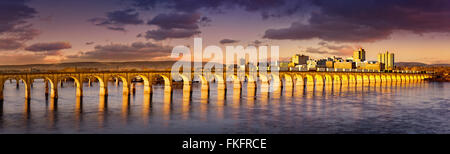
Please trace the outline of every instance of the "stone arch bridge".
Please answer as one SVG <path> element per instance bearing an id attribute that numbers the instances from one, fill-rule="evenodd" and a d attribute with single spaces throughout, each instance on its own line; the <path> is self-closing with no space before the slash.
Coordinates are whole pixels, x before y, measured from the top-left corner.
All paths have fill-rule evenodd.
<path id="1" fill-rule="evenodd" d="M 240 88 L 243 82 L 247 82 L 247 84 L 265 84 L 269 83 L 281 85 L 279 87 L 294 86 L 321 86 L 329 84 L 335 84 L 346 85 L 366 83 L 383 83 L 406 82 L 423 80 L 432 76 L 428 74 L 412 73 L 389 73 L 347 72 L 312 72 L 281 71 L 277 72 L 269 72 L 265 73 L 251 72 L 229 74 L 196 73 L 192 73 L 188 76 L 184 75 L 180 75 L 184 85 L 191 85 L 193 80 L 201 81 L 202 88 L 207 88 L 209 92 L 209 83 L 213 81 L 225 89 L 228 88 L 225 83 L 228 81 L 233 82 L 233 88 Z M 58 83 L 69 78 L 74 80 L 76 87 L 76 96 L 83 96 L 83 85 L 86 82 L 90 83 L 94 79 L 98 80 L 100 87 L 99 95 L 104 96 L 108 96 L 108 82 L 113 79 L 117 82 L 121 81 L 123 86 L 123 95 L 129 95 L 132 90 L 132 81 L 137 77 L 142 78 L 144 85 L 144 94 L 152 94 L 152 82 L 158 78 L 163 78 L 165 86 L 170 87 L 173 85 L 173 79 L 170 71 L 137 71 L 115 72 L 106 71 L 104 72 L 60 72 L 38 73 L 0 73 L 0 100 L 3 100 L 3 88 L 6 81 L 11 80 L 22 81 L 25 86 L 25 98 L 30 100 L 30 90 L 35 79 L 44 79 L 46 87 L 46 94 L 50 93 L 51 98 L 58 98 Z"/>

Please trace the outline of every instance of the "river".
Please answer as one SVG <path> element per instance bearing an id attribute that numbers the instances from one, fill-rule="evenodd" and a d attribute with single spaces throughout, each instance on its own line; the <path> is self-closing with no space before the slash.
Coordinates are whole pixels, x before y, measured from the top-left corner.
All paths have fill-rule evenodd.
<path id="1" fill-rule="evenodd" d="M 253 88 L 249 88 L 244 84 L 242 90 L 228 88 L 226 93 L 222 90 L 217 90 L 216 84 L 211 84 L 211 91 L 209 95 L 201 89 L 199 84 L 194 84 L 191 99 L 188 91 L 178 88 L 174 88 L 172 94 L 162 85 L 153 85 L 153 97 L 143 94 L 143 85 L 137 82 L 136 93 L 127 97 L 122 95 L 122 87 L 111 82 L 108 86 L 109 96 L 105 98 L 98 95 L 99 90 L 98 83 L 91 86 L 84 84 L 82 98 L 76 97 L 73 82 L 67 81 L 59 90 L 59 98 L 55 100 L 44 97 L 44 80 L 35 80 L 31 93 L 31 101 L 24 100 L 24 87 L 22 83 L 17 89 L 15 81 L 4 83 L 4 100 L 0 107 L 0 133 L 152 133 L 257 133 L 364 133 L 450 133 L 450 83 L 436 82 L 416 82 L 412 83 L 345 86 L 306 87 L 284 88 L 283 92 L 261 93 L 258 85 L 256 94 Z"/>

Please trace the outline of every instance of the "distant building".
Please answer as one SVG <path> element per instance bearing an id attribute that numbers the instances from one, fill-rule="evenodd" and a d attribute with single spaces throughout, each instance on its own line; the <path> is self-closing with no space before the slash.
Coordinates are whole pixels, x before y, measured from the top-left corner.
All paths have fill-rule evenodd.
<path id="1" fill-rule="evenodd" d="M 307 60 L 309 60 L 309 56 L 297 54 L 293 56 L 291 62 L 295 64 L 293 65 L 300 65 L 307 64 Z"/>
<path id="2" fill-rule="evenodd" d="M 355 63 L 350 61 L 345 61 L 339 62 L 340 61 L 334 63 L 334 68 L 341 69 L 351 69 L 355 68 Z"/>
<path id="3" fill-rule="evenodd" d="M 354 51 L 353 56 L 353 61 L 358 62 L 362 62 L 366 61 L 366 51 L 362 48 L 360 48 L 356 51 Z"/>
<path id="4" fill-rule="evenodd" d="M 318 61 L 317 59 L 316 66 L 318 68 L 326 68 L 326 64 L 328 60 L 329 59 L 319 59 Z"/>
<path id="5" fill-rule="evenodd" d="M 315 70 L 317 67 L 317 62 L 314 60 L 308 60 L 307 63 L 307 69 L 310 70 Z"/>
<path id="6" fill-rule="evenodd" d="M 376 70 L 382 70 L 384 69 L 384 65 L 382 63 L 374 61 L 370 61 L 372 62 L 367 62 L 361 63 L 361 65 L 356 68 L 360 69 Z"/>
<path id="7" fill-rule="evenodd" d="M 326 64 L 326 68 L 334 68 L 334 63 L 336 62 L 332 61 L 326 61 L 325 66 Z"/>
<path id="8" fill-rule="evenodd" d="M 284 70 L 289 70 L 289 67 L 291 62 L 285 61 L 281 62 L 280 61 L 278 67 L 279 65 L 279 70 L 286 71 Z"/>
<path id="9" fill-rule="evenodd" d="M 384 69 L 389 70 L 393 70 L 395 66 L 394 65 L 395 61 L 394 60 L 394 55 L 393 53 L 389 53 L 387 50 L 386 53 L 382 53 L 378 54 L 378 62 L 380 62 L 383 66 L 384 64 Z"/>

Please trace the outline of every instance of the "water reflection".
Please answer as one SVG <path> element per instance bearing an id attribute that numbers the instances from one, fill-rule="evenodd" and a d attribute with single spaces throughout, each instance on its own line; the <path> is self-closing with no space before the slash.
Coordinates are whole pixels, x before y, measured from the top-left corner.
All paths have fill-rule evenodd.
<path id="1" fill-rule="evenodd" d="M 105 120 L 106 122 L 108 111 L 107 113 L 108 107 L 108 97 L 106 96 L 99 96 L 98 114 L 98 127 L 100 128 L 104 128 L 105 126 Z"/>
<path id="2" fill-rule="evenodd" d="M 127 124 L 129 114 L 130 110 L 130 95 L 125 94 L 125 95 L 122 96 L 122 108 L 121 113 L 123 124 Z M 133 93 L 135 93 L 134 91 Z"/>
<path id="3" fill-rule="evenodd" d="M 75 126 L 76 130 L 80 130 L 81 126 L 80 126 L 82 122 L 83 105 L 83 98 L 78 96 L 77 98 L 76 96 L 76 101 L 74 113 L 75 115 Z"/>
<path id="4" fill-rule="evenodd" d="M 0 120 L 3 118 L 1 118 L 3 115 L 3 100 L 0 100 Z"/>
<path id="5" fill-rule="evenodd" d="M 49 129 L 56 129 L 56 124 L 58 120 L 58 112 L 57 114 L 58 106 L 58 99 L 50 99 L 50 104 L 48 110 L 49 112 L 48 113 Z"/>
<path id="6" fill-rule="evenodd" d="M 149 117 L 152 109 L 151 103 L 152 99 L 152 94 L 148 93 L 146 94 L 144 94 L 144 98 L 142 108 L 142 112 L 141 117 L 142 115 L 142 121 L 144 125 L 145 126 L 149 125 L 148 124 Z"/>
<path id="7" fill-rule="evenodd" d="M 407 129 L 418 129 L 423 132 L 430 129 L 442 132 L 440 125 L 449 124 L 444 120 L 449 118 L 445 113 L 446 109 L 446 101 L 450 99 L 444 91 L 449 90 L 449 84 L 438 84 L 411 80 L 407 82 L 381 82 L 336 84 L 327 82 L 323 85 L 286 85 L 273 92 L 268 92 L 271 85 L 260 83 L 249 83 L 245 82 L 238 86 L 228 83 L 228 89 L 220 88 L 221 84 L 213 83 L 207 86 L 195 83 L 191 86 L 175 87 L 160 85 L 153 85 L 152 94 L 144 94 L 142 83 L 135 83 L 135 92 L 131 95 L 123 95 L 121 86 L 110 86 L 108 97 L 99 97 L 97 83 L 90 87 L 86 84 L 83 98 L 74 96 L 75 90 L 68 81 L 60 90 L 60 99 L 45 99 L 44 94 L 36 89 L 45 89 L 45 80 L 35 82 L 32 93 L 33 99 L 23 102 L 23 85 L 16 89 L 15 82 L 5 84 L 5 101 L 0 103 L 0 126 L 1 132 L 9 132 L 13 130 L 20 132 L 102 132 L 124 133 L 124 129 L 147 133 L 179 133 L 192 132 L 197 133 L 214 132 L 245 133 L 260 132 L 264 133 L 297 132 L 359 132 L 363 129 L 383 132 L 388 129 L 395 130 L 399 127 Z M 419 128 L 410 126 L 411 119 L 416 123 L 425 123 Z M 433 112 L 427 112 L 429 108 L 433 108 Z M 440 118 L 425 118 L 440 116 Z"/>

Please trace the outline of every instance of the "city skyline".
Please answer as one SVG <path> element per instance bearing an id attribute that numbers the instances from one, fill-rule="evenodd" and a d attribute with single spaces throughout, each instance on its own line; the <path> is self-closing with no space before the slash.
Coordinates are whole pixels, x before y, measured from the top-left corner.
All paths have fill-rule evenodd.
<path id="1" fill-rule="evenodd" d="M 0 28 L 0 65 L 41 64 L 70 62 L 137 61 L 168 60 L 173 47 L 177 45 L 193 46 L 194 37 L 204 38 L 203 46 L 219 45 L 223 48 L 227 45 L 276 45 L 280 46 L 280 57 L 288 59 L 294 54 L 304 54 L 316 59 L 335 56 L 342 57 L 351 57 L 354 51 L 361 47 L 367 50 L 366 61 L 377 61 L 377 54 L 387 51 L 395 53 L 395 62 L 420 62 L 430 64 L 445 64 L 450 62 L 450 48 L 446 42 L 450 40 L 450 19 L 450 13 L 447 9 L 450 2 L 437 0 L 424 2 L 419 1 L 406 3 L 402 1 L 371 1 L 366 4 L 356 1 L 348 1 L 337 3 L 333 1 L 277 1 L 267 0 L 259 2 L 248 3 L 237 1 L 201 1 L 194 3 L 190 1 L 149 1 L 145 0 L 123 1 L 119 0 L 113 1 L 100 0 L 95 2 L 85 1 L 66 1 L 62 2 L 49 0 L 35 1 L 18 0 L 0 2 L 2 9 L 0 21 L 4 24 Z"/>

